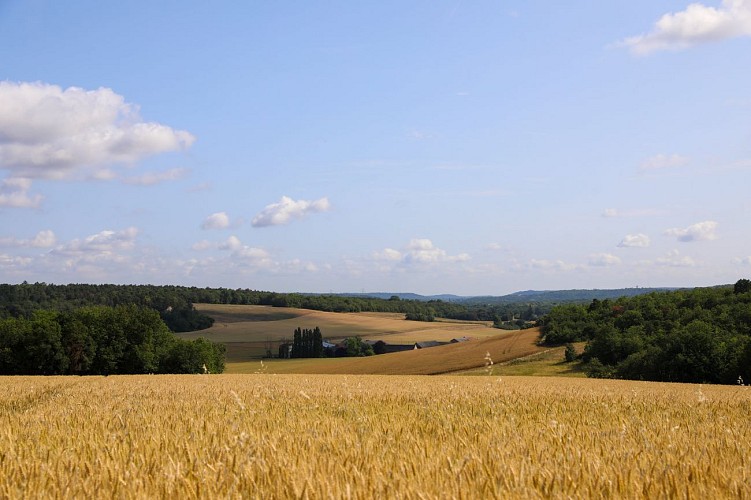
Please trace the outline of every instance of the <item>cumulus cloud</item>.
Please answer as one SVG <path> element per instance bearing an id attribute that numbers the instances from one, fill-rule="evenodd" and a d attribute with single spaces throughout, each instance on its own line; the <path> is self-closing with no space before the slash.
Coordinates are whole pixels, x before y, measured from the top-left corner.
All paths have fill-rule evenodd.
<path id="1" fill-rule="evenodd" d="M 300 200 L 296 201 L 286 196 L 282 196 L 281 201 L 266 206 L 263 211 L 253 218 L 252 223 L 253 227 L 264 227 L 288 224 L 291 220 L 302 218 L 309 214 L 328 211 L 330 207 L 330 203 L 326 197 L 313 201 Z"/>
<path id="2" fill-rule="evenodd" d="M 232 252 L 234 256 L 252 261 L 256 264 L 263 264 L 266 268 L 271 262 L 269 252 L 260 248 L 244 245 L 239 238 L 233 235 L 229 237 L 226 241 L 217 247 L 221 250 L 227 250 Z"/>
<path id="3" fill-rule="evenodd" d="M 30 257 L 25 257 L 13 256 L 5 254 L 0 254 L 0 269 L 3 269 L 5 271 L 14 271 L 29 266 L 33 261 Z"/>
<path id="4" fill-rule="evenodd" d="M 588 262 L 590 266 L 601 267 L 609 267 L 619 265 L 621 264 L 621 259 L 618 257 L 611 254 L 605 253 L 600 253 L 596 254 L 589 255 L 589 260 Z"/>
<path id="5" fill-rule="evenodd" d="M 695 260 L 688 256 L 681 256 L 678 250 L 672 250 L 664 257 L 656 259 L 655 263 L 660 266 L 675 267 L 695 267 L 697 264 Z"/>
<path id="6" fill-rule="evenodd" d="M 207 269 L 213 267 L 221 267 L 224 272 L 228 269 L 233 269 L 240 273 L 247 273 L 268 272 L 276 274 L 285 273 L 295 274 L 301 272 L 315 272 L 319 269 L 315 264 L 297 259 L 286 261 L 278 260 L 268 251 L 262 248 L 255 247 L 244 244 L 238 237 L 233 235 L 217 246 L 220 250 L 229 252 L 229 257 L 217 261 L 213 261 L 209 264 L 203 263 L 202 266 Z"/>
<path id="7" fill-rule="evenodd" d="M 113 257 L 117 251 L 128 250 L 133 249 L 138 232 L 138 228 L 130 227 L 120 231 L 106 230 L 100 232 L 86 237 L 82 239 L 76 239 L 55 248 L 52 252 L 54 254 L 72 256 L 95 255 L 102 257 Z"/>
<path id="8" fill-rule="evenodd" d="M 450 255 L 444 250 L 435 246 L 430 239 L 416 238 L 411 240 L 402 250 L 387 248 L 381 251 L 373 253 L 373 259 L 388 265 L 388 263 L 407 266 L 414 265 L 432 265 L 439 264 L 465 262 L 470 260 L 470 256 L 465 253 L 454 255 Z"/>
<path id="9" fill-rule="evenodd" d="M 651 242 L 649 236 L 642 233 L 636 234 L 629 234 L 624 237 L 618 245 L 618 247 L 625 248 L 644 248 L 649 247 Z"/>
<path id="10" fill-rule="evenodd" d="M 122 96 L 107 88 L 93 90 L 71 87 L 66 89 L 46 83 L 18 83 L 0 81 L 0 155 L 0 167 L 10 171 L 13 177 L 57 179 L 66 178 L 85 169 L 97 169 L 111 164 L 134 163 L 146 157 L 161 153 L 185 149 L 193 143 L 195 138 L 188 132 L 174 129 L 162 124 L 142 121 L 137 106 L 126 102 Z"/>
<path id="11" fill-rule="evenodd" d="M 184 168 L 175 168 L 160 172 L 149 172 L 139 176 L 126 177 L 123 181 L 128 184 L 145 186 L 149 186 L 161 183 L 180 179 L 186 176 L 188 172 L 188 170 Z"/>
<path id="12" fill-rule="evenodd" d="M 67 280 L 84 279 L 93 279 L 101 281 L 112 280 L 112 276 L 120 276 L 124 279 L 134 276 L 141 272 L 146 264 L 142 256 L 137 256 L 136 241 L 138 230 L 134 226 L 119 231 L 107 230 L 81 238 L 74 239 L 57 245 L 46 253 L 33 258 L 33 269 L 43 275 L 55 275 L 59 273 Z M 157 268 L 153 268 L 148 274 L 153 275 Z M 164 270 L 164 266 L 160 266 L 158 270 Z"/>
<path id="13" fill-rule="evenodd" d="M 25 208 L 38 208 L 42 200 L 42 195 L 30 195 L 28 192 L 31 186 L 31 180 L 24 178 L 11 178 L 0 181 L 0 207 Z"/>
<path id="14" fill-rule="evenodd" d="M 232 235 L 223 243 L 219 244 L 218 248 L 222 250 L 235 250 L 239 249 L 243 247 L 241 240 L 236 236 Z"/>
<path id="15" fill-rule="evenodd" d="M 386 248 L 379 252 L 374 252 L 373 256 L 375 260 L 396 262 L 402 260 L 403 256 L 402 252 L 390 248 Z"/>
<path id="16" fill-rule="evenodd" d="M 0 246 L 9 247 L 38 248 L 48 248 L 54 246 L 56 242 L 56 237 L 53 231 L 49 230 L 42 230 L 33 239 L 19 239 L 12 237 L 0 238 Z"/>
<path id="17" fill-rule="evenodd" d="M 716 231 L 718 223 L 714 221 L 703 221 L 684 228 L 673 228 L 665 231 L 665 235 L 676 237 L 678 241 L 684 242 L 705 241 L 717 239 Z"/>
<path id="18" fill-rule="evenodd" d="M 741 36 L 751 36 L 751 0 L 724 0 L 719 8 L 711 7 L 698 3 L 692 3 L 683 11 L 663 15 L 655 24 L 651 32 L 622 40 L 618 45 L 629 48 L 632 53 L 638 55 L 645 55 L 662 50 L 681 50 L 702 43 L 711 42 Z"/>
<path id="19" fill-rule="evenodd" d="M 685 166 L 689 161 L 688 157 L 676 154 L 668 155 L 662 154 L 658 154 L 643 161 L 640 168 L 645 171 L 675 168 Z"/>
<path id="20" fill-rule="evenodd" d="M 209 229 L 223 229 L 229 227 L 230 221 L 228 214 L 225 212 L 218 212 L 210 215 L 201 223 L 201 228 L 206 230 Z"/>
<path id="21" fill-rule="evenodd" d="M 404 262 L 413 262 L 427 264 L 445 262 L 462 262 L 470 260 L 469 254 L 464 253 L 454 256 L 448 255 L 446 251 L 439 248 L 435 247 L 431 240 L 427 239 L 412 239 L 406 247 L 406 252 L 403 256 Z"/>

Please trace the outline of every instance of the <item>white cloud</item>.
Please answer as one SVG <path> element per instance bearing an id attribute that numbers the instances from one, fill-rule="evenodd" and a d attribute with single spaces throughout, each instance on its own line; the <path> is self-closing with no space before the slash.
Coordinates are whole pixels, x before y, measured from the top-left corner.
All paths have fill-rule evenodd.
<path id="1" fill-rule="evenodd" d="M 373 256 L 375 260 L 384 261 L 390 261 L 394 262 L 399 261 L 404 257 L 400 251 L 389 248 L 387 248 L 379 252 L 374 252 Z"/>
<path id="2" fill-rule="evenodd" d="M 749 256 L 745 257 L 736 259 L 736 263 L 746 265 L 751 265 L 751 256 Z"/>
<path id="3" fill-rule="evenodd" d="M 425 264 L 445 262 L 464 262 L 470 259 L 469 255 L 465 253 L 453 256 L 448 255 L 445 250 L 435 247 L 431 240 L 427 239 L 412 239 L 406 247 L 406 252 L 403 257 L 403 261 L 408 263 L 413 262 Z"/>
<path id="4" fill-rule="evenodd" d="M 442 264 L 466 262 L 470 260 L 470 256 L 465 253 L 454 255 L 449 255 L 446 251 L 435 246 L 430 239 L 415 238 L 411 240 L 401 251 L 390 248 L 386 248 L 382 251 L 373 253 L 373 259 L 384 264 L 380 269 L 386 271 L 392 263 L 404 266 L 429 266 Z"/>
<path id="5" fill-rule="evenodd" d="M 237 236 L 231 235 L 226 241 L 226 242 L 219 245 L 218 248 L 222 250 L 237 250 L 243 247 L 241 240 Z"/>
<path id="6" fill-rule="evenodd" d="M 677 237 L 678 241 L 684 242 L 705 241 L 717 239 L 716 230 L 718 223 L 714 221 L 703 221 L 684 228 L 673 228 L 665 231 L 665 235 Z"/>
<path id="7" fill-rule="evenodd" d="M 223 229 L 229 227 L 230 221 L 228 214 L 225 212 L 218 212 L 210 215 L 205 219 L 201 225 L 201 229 Z"/>
<path id="8" fill-rule="evenodd" d="M 636 234 L 630 234 L 626 235 L 618 245 L 618 247 L 625 248 L 645 248 L 650 246 L 651 242 L 649 236 L 642 233 Z"/>
<path id="9" fill-rule="evenodd" d="M 137 254 L 135 242 L 139 231 L 134 226 L 119 231 L 107 230 L 82 238 L 69 241 L 58 245 L 48 252 L 33 259 L 33 269 L 44 276 L 57 275 L 68 281 L 81 280 L 112 281 L 115 275 L 127 280 L 139 275 L 147 275 L 153 277 L 155 272 L 164 271 L 165 266 L 154 267 L 145 274 L 141 274 L 147 265 L 148 256 Z"/>
<path id="10" fill-rule="evenodd" d="M 268 272 L 276 274 L 285 273 L 294 274 L 302 272 L 315 272 L 319 269 L 315 264 L 297 259 L 286 261 L 277 260 L 270 252 L 262 248 L 246 245 L 237 237 L 232 235 L 225 242 L 218 245 L 218 249 L 229 252 L 229 257 L 217 261 L 211 260 L 202 263 L 203 269 L 220 268 L 222 273 L 229 269 L 233 269 L 240 273 L 247 273 Z"/>
<path id="11" fill-rule="evenodd" d="M 641 170 L 656 170 L 674 168 L 685 166 L 689 162 L 689 158 L 678 154 L 667 155 L 663 154 L 659 154 L 645 160 L 641 165 Z"/>
<path id="12" fill-rule="evenodd" d="M 124 98 L 106 87 L 93 90 L 71 87 L 66 89 L 45 83 L 16 83 L 0 82 L 0 157 L 0 167 L 11 171 L 14 177 L 58 179 L 66 178 L 85 169 L 97 169 L 110 164 L 132 163 L 152 155 L 189 148 L 195 139 L 190 133 L 153 122 L 141 121 L 138 106 L 124 102 Z"/>
<path id="13" fill-rule="evenodd" d="M 42 200 L 42 195 L 34 195 L 30 196 L 28 192 L 31 186 L 31 180 L 24 178 L 11 178 L 0 181 L 0 207 L 27 208 L 38 208 Z"/>
<path id="14" fill-rule="evenodd" d="M 687 48 L 697 44 L 721 40 L 741 36 L 751 36 L 751 0 L 723 0 L 720 8 L 706 6 L 700 3 L 692 3 L 683 11 L 663 15 L 655 24 L 650 33 L 627 38 L 617 45 L 629 48 L 634 55 L 645 55 L 662 50 L 678 50 Z"/>
<path id="15" fill-rule="evenodd" d="M 621 259 L 618 257 L 611 254 L 605 253 L 591 254 L 588 262 L 590 266 L 603 267 L 609 267 L 619 265 L 621 264 Z"/>
<path id="16" fill-rule="evenodd" d="M 134 185 L 149 186 L 164 182 L 176 180 L 180 179 L 186 176 L 188 172 L 188 170 L 184 168 L 175 168 L 160 172 L 148 172 L 139 176 L 126 177 L 124 180 L 125 183 Z"/>
<path id="17" fill-rule="evenodd" d="M 56 242 L 56 237 L 53 231 L 49 230 L 42 230 L 32 239 L 17 239 L 13 237 L 0 238 L 0 246 L 11 247 L 38 248 L 48 248 L 53 246 Z"/>
<path id="18" fill-rule="evenodd" d="M 97 255 L 101 257 L 114 256 L 117 251 L 128 250 L 133 249 L 138 232 L 138 228 L 130 227 L 120 231 L 105 230 L 93 235 L 80 239 L 75 239 L 52 250 L 53 254 L 72 256 Z"/>
<path id="19" fill-rule="evenodd" d="M 680 256 L 679 250 L 673 250 L 668 253 L 666 257 L 656 259 L 655 263 L 660 266 L 675 267 L 695 267 L 697 264 L 695 260 L 688 256 Z"/>
<path id="20" fill-rule="evenodd" d="M 264 260 L 269 258 L 269 253 L 265 250 L 258 248 L 244 245 L 239 238 L 233 235 L 229 237 L 226 241 L 217 247 L 221 250 L 227 250 L 232 252 L 235 256 L 247 259 L 256 260 Z"/>
<path id="21" fill-rule="evenodd" d="M 288 224 L 292 219 L 300 219 L 311 213 L 326 212 L 330 207 L 330 203 L 326 197 L 313 201 L 300 200 L 296 201 L 286 196 L 282 196 L 281 201 L 266 206 L 263 211 L 253 218 L 252 223 L 253 227 L 262 227 Z"/>
<path id="22" fill-rule="evenodd" d="M 0 269 L 8 271 L 26 267 L 30 265 L 33 261 L 30 257 L 25 257 L 13 256 L 5 254 L 0 254 Z"/>

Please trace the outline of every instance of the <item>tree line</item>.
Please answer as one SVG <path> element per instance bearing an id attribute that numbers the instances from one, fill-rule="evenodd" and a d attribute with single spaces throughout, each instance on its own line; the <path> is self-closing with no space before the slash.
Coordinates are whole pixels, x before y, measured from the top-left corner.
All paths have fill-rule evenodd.
<path id="1" fill-rule="evenodd" d="M 281 293 L 243 289 L 209 288 L 145 285 L 102 285 L 76 284 L 60 285 L 41 283 L 24 283 L 16 285 L 0 284 L 0 317 L 30 317 L 35 310 L 42 309 L 69 311 L 79 307 L 96 305 L 113 306 L 131 304 L 151 308 L 158 311 L 171 330 L 177 332 L 198 330 L 210 327 L 214 320 L 194 309 L 193 303 L 259 305 L 308 309 L 332 312 L 380 312 L 401 313 L 413 320 L 428 321 L 437 317 L 461 320 L 488 321 L 499 324 L 519 319 L 534 320 L 550 310 L 553 304 L 541 304 L 524 302 L 509 304 L 458 303 L 440 300 L 404 300 L 395 295 L 388 299 L 358 296 L 334 295 L 313 295 L 294 293 Z"/>
<path id="2" fill-rule="evenodd" d="M 729 286 L 656 293 L 614 300 L 593 300 L 588 306 L 570 305 L 556 307 L 543 319 L 542 342 L 556 345 L 580 341 L 588 342 L 581 359 L 589 376 L 660 381 L 733 384 L 740 379 L 751 381 L 751 281 L 742 278 L 734 286 Z"/>
<path id="3" fill-rule="evenodd" d="M 38 309 L 26 317 L 8 317 L 0 320 L 0 375 L 91 375 L 169 373 L 221 373 L 224 369 L 225 346 L 202 339 L 188 341 L 176 337 L 153 309 L 131 305 L 113 306 L 88 306 L 65 312 Z"/>

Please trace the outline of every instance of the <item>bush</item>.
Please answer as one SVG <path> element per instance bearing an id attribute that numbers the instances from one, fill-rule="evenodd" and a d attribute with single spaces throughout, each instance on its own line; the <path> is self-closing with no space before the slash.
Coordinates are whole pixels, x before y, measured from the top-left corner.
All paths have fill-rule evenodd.
<path id="1" fill-rule="evenodd" d="M 577 359 L 578 355 L 572 343 L 567 343 L 565 349 L 564 355 L 565 361 L 569 363 L 574 361 Z"/>

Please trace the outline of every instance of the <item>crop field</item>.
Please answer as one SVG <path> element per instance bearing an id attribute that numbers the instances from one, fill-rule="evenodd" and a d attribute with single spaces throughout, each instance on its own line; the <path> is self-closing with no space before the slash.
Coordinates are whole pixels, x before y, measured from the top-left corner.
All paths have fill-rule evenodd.
<path id="1" fill-rule="evenodd" d="M 210 329 L 178 334 L 183 338 L 191 339 L 201 337 L 227 345 L 227 359 L 229 363 L 260 359 L 269 350 L 276 354 L 280 341 L 290 341 L 296 328 L 313 328 L 318 326 L 327 340 L 336 341 L 352 336 L 359 336 L 365 339 L 382 340 L 391 344 L 411 343 L 430 340 L 448 341 L 456 337 L 469 336 L 475 338 L 484 338 L 498 335 L 501 331 L 486 322 L 446 321 L 426 322 L 406 321 L 403 314 L 366 312 L 362 313 L 336 313 L 290 308 L 275 308 L 266 306 L 206 304 L 195 304 L 195 308 L 215 319 L 215 324 Z"/>
<path id="2" fill-rule="evenodd" d="M 509 331 L 497 330 L 494 336 L 463 342 L 428 348 L 367 357 L 279 360 L 263 360 L 263 366 L 259 360 L 227 364 L 227 373 L 255 373 L 259 372 L 274 373 L 337 374 L 429 375 L 444 374 L 477 368 L 483 373 L 488 360 L 498 363 L 547 352 L 549 348 L 538 346 L 539 328 L 519 331 Z M 561 349 L 560 360 L 564 356 Z"/>
<path id="3" fill-rule="evenodd" d="M 568 378 L 297 375 L 188 375 L 184 376 L 0 377 L 0 498 L 594 498 L 751 498 L 751 425 L 751 388 L 647 383 Z"/>

